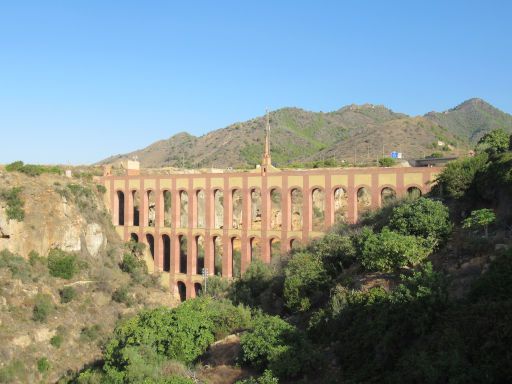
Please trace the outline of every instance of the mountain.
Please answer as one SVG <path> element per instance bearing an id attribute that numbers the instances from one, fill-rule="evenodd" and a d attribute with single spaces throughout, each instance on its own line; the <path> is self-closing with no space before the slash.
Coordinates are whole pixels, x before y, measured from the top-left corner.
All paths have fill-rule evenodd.
<path id="1" fill-rule="evenodd" d="M 512 116 L 498 109 L 481 99 L 477 98 L 473 98 L 466 101 L 452 109 L 442 112 L 430 112 L 425 115 L 425 118 L 444 127 L 453 133 L 461 137 L 468 138 L 471 143 L 476 143 L 485 133 L 498 128 L 502 128 L 509 132 L 512 132 Z"/>
<path id="2" fill-rule="evenodd" d="M 372 161 L 395 150 L 403 153 L 406 158 L 422 157 L 441 150 L 446 155 L 457 155 L 465 152 L 486 131 L 499 127 L 512 131 L 512 116 L 502 112 L 480 99 L 471 99 L 452 109 L 441 113 L 431 112 L 423 116 L 412 117 L 405 114 L 395 112 L 381 105 L 349 105 L 332 112 L 312 112 L 297 108 L 283 108 L 270 113 L 271 137 L 271 152 L 274 165 L 282 167 L 297 163 L 333 158 L 350 162 Z M 208 167 L 223 168 L 227 167 L 240 168 L 253 167 L 261 161 L 266 120 L 264 115 L 244 122 L 236 123 L 224 128 L 212 131 L 200 137 L 196 137 L 187 133 L 179 133 L 166 140 L 158 141 L 143 149 L 105 159 L 99 163 L 115 163 L 124 159 L 137 157 L 143 167 L 150 168 L 173 166 L 195 168 Z"/>

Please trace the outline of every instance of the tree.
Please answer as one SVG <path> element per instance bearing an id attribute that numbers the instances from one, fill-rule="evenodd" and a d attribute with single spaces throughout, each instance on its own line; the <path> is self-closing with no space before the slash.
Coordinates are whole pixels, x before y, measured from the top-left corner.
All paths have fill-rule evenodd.
<path id="1" fill-rule="evenodd" d="M 502 129 L 496 129 L 486 134 L 478 141 L 477 148 L 480 151 L 484 151 L 490 154 L 496 154 L 505 152 L 509 147 L 509 135 Z"/>
<path id="2" fill-rule="evenodd" d="M 468 229 L 477 227 L 484 228 L 485 236 L 487 239 L 488 235 L 488 226 L 494 222 L 496 218 L 495 213 L 490 209 L 482 209 L 476 210 L 471 212 L 470 216 L 463 221 L 463 228 L 468 228 Z"/>
<path id="3" fill-rule="evenodd" d="M 389 228 L 404 235 L 412 235 L 432 239 L 437 243 L 441 242 L 447 239 L 451 231 L 451 226 L 448 208 L 442 202 L 422 197 L 413 201 L 404 203 L 394 208 L 389 219 Z"/>

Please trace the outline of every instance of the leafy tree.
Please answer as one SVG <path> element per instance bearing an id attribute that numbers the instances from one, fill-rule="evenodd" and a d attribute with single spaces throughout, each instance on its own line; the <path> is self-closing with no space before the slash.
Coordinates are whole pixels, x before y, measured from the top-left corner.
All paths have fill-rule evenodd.
<path id="1" fill-rule="evenodd" d="M 451 226 L 448 208 L 439 201 L 435 201 L 431 199 L 421 197 L 413 201 L 406 202 L 394 208 L 389 219 L 389 228 L 404 235 L 411 235 L 426 238 L 430 238 L 437 242 L 441 242 L 447 239 L 451 231 Z"/>
<path id="2" fill-rule="evenodd" d="M 416 265 L 425 259 L 432 252 L 433 246 L 432 241 L 410 235 L 405 235 L 392 231 L 386 227 L 379 233 L 375 233 L 368 229 L 364 230 L 359 240 L 360 244 L 360 254 L 359 256 L 361 264 L 368 270 L 388 272 L 407 266 L 412 266 Z"/>
<path id="3" fill-rule="evenodd" d="M 496 218 L 494 211 L 490 209 L 482 209 L 476 210 L 471 212 L 470 216 L 466 218 L 463 222 L 463 228 L 483 228 L 485 233 L 485 237 L 488 238 L 488 226 L 494 222 Z"/>
<path id="4" fill-rule="evenodd" d="M 302 312 L 309 310 L 311 306 L 328 286 L 329 278 L 320 257 L 310 252 L 303 251 L 294 254 L 285 269 L 284 294 L 284 298 L 286 306 L 293 311 Z"/>
<path id="5" fill-rule="evenodd" d="M 49 253 L 47 262 L 49 271 L 52 276 L 67 279 L 71 279 L 78 269 L 77 265 L 76 256 L 67 252 L 57 249 L 52 249 Z"/>
<path id="6" fill-rule="evenodd" d="M 353 263 L 355 259 L 355 248 L 353 243 L 349 236 L 348 236 L 333 232 L 329 232 L 321 239 L 313 242 L 310 247 L 311 252 L 318 256 L 321 260 L 327 273 L 330 277 L 334 278 L 341 273 Z"/>
<path id="7" fill-rule="evenodd" d="M 484 151 L 490 154 L 498 154 L 507 151 L 509 144 L 509 135 L 502 129 L 497 129 L 485 134 L 477 143 L 477 149 L 480 151 Z"/>

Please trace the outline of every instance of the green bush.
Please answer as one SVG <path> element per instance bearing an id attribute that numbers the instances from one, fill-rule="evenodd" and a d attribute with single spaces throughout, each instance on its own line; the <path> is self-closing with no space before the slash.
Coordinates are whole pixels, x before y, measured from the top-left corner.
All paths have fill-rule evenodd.
<path id="1" fill-rule="evenodd" d="M 62 344 L 63 340 L 63 336 L 58 334 L 57 334 L 50 339 L 50 344 L 54 347 L 59 349 Z"/>
<path id="2" fill-rule="evenodd" d="M 416 265 L 428 257 L 428 255 L 432 252 L 434 243 L 429 239 L 425 239 L 409 235 L 405 235 L 391 231 L 386 227 L 379 233 L 375 233 L 369 229 L 364 229 L 362 234 L 359 240 L 360 244 L 360 250 L 359 259 L 363 267 L 368 270 L 375 271 L 390 272 L 403 267 Z"/>
<path id="3" fill-rule="evenodd" d="M 437 243 L 442 243 L 447 239 L 451 232 L 452 226 L 450 222 L 448 207 L 444 206 L 440 201 L 435 201 L 431 199 L 421 197 L 413 201 L 404 202 L 394 208 L 389 218 L 389 228 L 404 235 L 411 235 L 426 238 L 430 238 Z"/>
<path id="4" fill-rule="evenodd" d="M 71 279 L 77 271 L 77 263 L 76 256 L 67 252 L 57 249 L 53 249 L 49 251 L 48 260 L 48 268 L 51 276 L 58 277 L 66 279 Z"/>
<path id="5" fill-rule="evenodd" d="M 97 191 L 101 194 L 105 194 L 107 192 L 107 188 L 104 185 L 98 184 L 96 186 Z"/>
<path id="6" fill-rule="evenodd" d="M 304 334 L 296 328 L 290 324 L 276 316 L 262 315 L 258 315 L 253 321 L 253 328 L 243 334 L 240 339 L 241 353 L 241 361 L 259 370 L 269 369 L 280 378 L 293 378 L 311 369 L 315 354 L 311 346 L 307 341 Z"/>
<path id="7" fill-rule="evenodd" d="M 59 293 L 60 295 L 62 305 L 63 304 L 71 302 L 75 297 L 76 296 L 76 292 L 74 288 L 70 286 L 65 286 L 67 287 L 62 288 Z"/>
<path id="8" fill-rule="evenodd" d="M 42 264 L 46 265 L 46 259 L 43 257 L 39 255 L 39 253 L 33 250 L 29 252 L 29 262 L 32 267 L 36 266 L 38 264 Z"/>
<path id="9" fill-rule="evenodd" d="M 91 342 L 95 340 L 99 337 L 101 329 L 100 325 L 98 324 L 93 324 L 95 325 L 84 327 L 81 331 L 80 336 L 80 340 L 84 342 Z"/>
<path id="10" fill-rule="evenodd" d="M 61 169 L 56 166 L 49 166 L 29 164 L 25 164 L 21 161 L 16 161 L 9 164 L 5 167 L 6 171 L 11 172 L 20 172 L 33 177 L 38 176 L 44 173 L 48 173 L 59 174 L 61 173 Z"/>
<path id="11" fill-rule="evenodd" d="M 128 287 L 126 286 L 122 286 L 115 290 L 112 294 L 112 300 L 119 303 L 123 303 L 127 306 L 129 307 L 133 305 L 134 301 L 132 297 Z"/>
<path id="12" fill-rule="evenodd" d="M 284 291 L 283 295 L 286 306 L 292 311 L 303 312 L 309 310 L 313 304 L 315 304 L 323 295 L 323 291 L 328 288 L 328 284 L 330 280 L 321 259 L 319 255 L 305 251 L 301 251 L 293 255 L 285 269 Z"/>
<path id="13" fill-rule="evenodd" d="M 385 158 L 381 158 L 377 161 L 379 162 L 379 166 L 384 167 L 391 167 L 395 165 L 396 164 L 396 160 L 394 158 L 384 157 Z"/>
<path id="14" fill-rule="evenodd" d="M 0 383 L 26 382 L 28 382 L 27 375 L 28 371 L 22 361 L 18 360 L 15 360 L 0 368 Z"/>
<path id="15" fill-rule="evenodd" d="M 54 306 L 50 295 L 46 294 L 38 293 L 35 297 L 35 303 L 33 309 L 33 320 L 40 322 L 45 322 L 50 314 L 54 311 Z"/>
<path id="16" fill-rule="evenodd" d="M 11 273 L 13 278 L 17 278 L 25 282 L 30 279 L 30 267 L 26 260 L 20 256 L 12 253 L 9 250 L 5 249 L 0 252 L 0 268 L 5 268 L 9 269 Z"/>
<path id="17" fill-rule="evenodd" d="M 477 146 L 477 150 L 486 152 L 492 155 L 502 153 L 508 150 L 509 144 L 509 134 L 502 129 L 497 129 L 492 131 L 485 134 L 478 142 Z"/>
<path id="18" fill-rule="evenodd" d="M 37 362 L 37 368 L 40 373 L 46 373 L 50 368 L 50 364 L 47 358 L 45 357 L 41 357 Z"/>
<path id="19" fill-rule="evenodd" d="M 21 197 L 22 187 L 14 187 L 9 190 L 4 190 L 0 191 L 0 199 L 4 200 L 7 204 L 6 212 L 8 220 L 15 220 L 21 222 L 23 221 L 25 216 L 24 208 L 24 202 Z"/>
<path id="20" fill-rule="evenodd" d="M 272 371 L 268 370 L 263 371 L 263 375 L 257 378 L 253 378 L 253 377 L 239 381 L 238 381 L 234 384 L 279 384 L 279 380 L 275 377 L 273 376 Z"/>

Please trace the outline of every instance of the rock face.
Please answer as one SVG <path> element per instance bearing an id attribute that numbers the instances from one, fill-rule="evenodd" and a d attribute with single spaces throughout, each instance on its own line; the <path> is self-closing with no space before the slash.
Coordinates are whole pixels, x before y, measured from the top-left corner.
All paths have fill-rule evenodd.
<path id="1" fill-rule="evenodd" d="M 36 179 L 16 174 L 0 174 L 2 189 L 9 189 L 15 186 L 22 186 L 21 198 L 24 202 L 25 217 L 23 221 L 9 220 L 6 213 L 6 201 L 0 201 L 0 250 L 5 249 L 22 256 L 27 257 L 32 250 L 45 257 L 51 248 L 56 248 L 71 252 L 77 252 L 86 251 L 95 258 L 105 247 L 107 242 L 105 229 L 101 225 L 87 217 L 87 213 L 74 202 L 73 196 L 62 192 L 66 192 L 66 185 L 70 181 L 54 181 L 59 177 L 46 175 L 41 176 Z M 89 198 L 94 206 L 102 206 L 102 203 L 98 197 L 93 194 Z"/>

